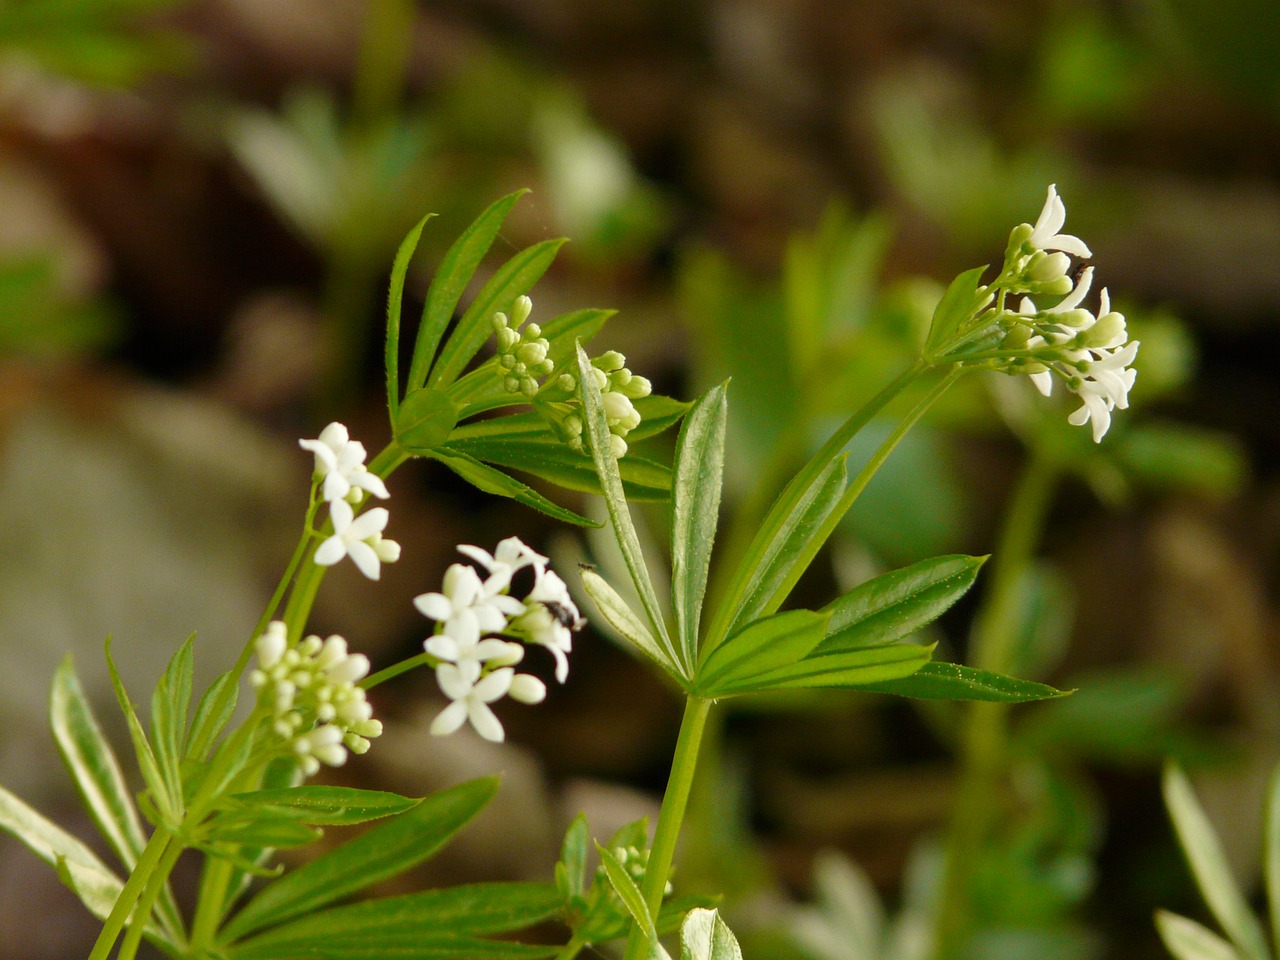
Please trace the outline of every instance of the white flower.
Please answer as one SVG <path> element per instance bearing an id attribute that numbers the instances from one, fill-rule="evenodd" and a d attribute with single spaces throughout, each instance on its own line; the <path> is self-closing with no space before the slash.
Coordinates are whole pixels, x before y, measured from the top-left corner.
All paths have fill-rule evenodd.
<path id="1" fill-rule="evenodd" d="M 322 497 L 330 502 L 350 497 L 353 490 L 363 490 L 382 499 L 388 498 L 389 494 L 382 479 L 368 470 L 364 462 L 367 455 L 362 443 L 350 440 L 347 428 L 342 423 L 334 422 L 328 425 L 315 440 L 300 439 L 299 446 L 315 454 L 315 474 L 324 479 Z"/>
<path id="2" fill-rule="evenodd" d="M 371 580 L 379 580 L 381 562 L 392 562 L 399 557 L 399 545 L 393 541 L 385 540 L 380 536 L 389 519 L 389 512 L 384 508 L 368 509 L 355 518 L 353 507 L 345 500 L 340 499 L 330 502 L 330 514 L 334 530 L 333 535 L 320 544 L 314 554 L 314 562 L 322 567 L 338 563 L 344 557 L 349 556 L 363 574 Z"/>
<path id="3" fill-rule="evenodd" d="M 1140 343 L 1133 341 L 1123 347 L 1110 351 L 1095 351 L 1099 359 L 1079 363 L 1076 368 L 1080 376 L 1079 384 L 1072 382 L 1072 387 L 1082 401 L 1082 405 L 1068 417 L 1069 422 L 1078 426 L 1091 421 L 1094 442 L 1100 441 L 1110 427 L 1112 409 L 1128 409 L 1128 393 L 1136 378 L 1136 371 L 1130 367 Z"/>
<path id="4" fill-rule="evenodd" d="M 441 593 L 432 592 L 417 596 L 413 601 L 418 610 L 426 616 L 443 624 L 443 632 L 461 643 L 474 644 L 482 633 L 497 632 L 506 628 L 508 616 L 522 613 L 525 607 L 519 600 L 498 592 L 506 586 L 483 581 L 472 567 L 462 564 L 452 564 L 446 572 Z"/>
<path id="5" fill-rule="evenodd" d="M 530 565 L 540 574 L 546 567 L 548 559 L 523 543 L 519 538 L 513 536 L 503 540 L 497 545 L 494 555 L 478 547 L 464 544 L 457 547 L 458 551 L 484 567 L 489 574 L 487 587 L 495 593 L 509 586 L 512 578 L 516 572 Z"/>
<path id="6" fill-rule="evenodd" d="M 540 573 L 530 594 L 526 599 L 526 612 L 511 621 L 511 628 L 529 642 L 544 646 L 551 652 L 556 662 L 556 680 L 564 684 L 568 673 L 567 654 L 572 651 L 572 631 L 582 628 L 583 622 L 563 580 L 551 570 L 545 568 Z"/>
<path id="7" fill-rule="evenodd" d="M 1027 242 L 1037 250 L 1056 250 L 1081 257 L 1092 257 L 1091 252 L 1085 243 L 1075 236 L 1059 233 L 1066 220 L 1065 206 L 1056 191 L 1056 184 L 1051 184 L 1048 189 L 1045 203 Z"/>
<path id="8" fill-rule="evenodd" d="M 500 743 L 504 738 L 503 726 L 488 705 L 504 697 L 511 689 L 515 671 L 510 667 L 498 669 L 478 680 L 471 678 L 453 664 L 446 663 L 437 668 L 437 677 L 440 688 L 453 702 L 438 715 L 430 727 L 430 733 L 438 737 L 453 733 L 468 721 L 484 739 Z"/>

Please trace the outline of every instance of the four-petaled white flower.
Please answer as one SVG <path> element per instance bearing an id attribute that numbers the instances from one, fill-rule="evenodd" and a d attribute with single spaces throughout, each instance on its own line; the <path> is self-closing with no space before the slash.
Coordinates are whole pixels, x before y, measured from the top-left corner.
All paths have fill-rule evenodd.
<path id="1" fill-rule="evenodd" d="M 386 508 L 372 508 L 355 517 L 353 507 L 344 499 L 331 501 L 330 512 L 334 533 L 317 547 L 313 561 L 320 566 L 331 566 L 348 555 L 363 574 L 373 580 L 379 579 L 381 564 L 393 562 L 399 557 L 400 549 L 396 542 L 382 538 L 381 534 L 390 517 Z"/>
<path id="2" fill-rule="evenodd" d="M 474 568 L 461 564 L 453 564 L 447 569 L 443 583 L 443 592 L 422 594 L 414 599 L 414 604 L 423 615 L 443 623 L 443 631 L 460 643 L 474 644 L 482 634 L 502 631 L 506 626 L 509 617 L 523 612 L 524 606 L 519 600 L 499 592 L 506 584 L 497 585 L 481 580 Z"/>
<path id="3" fill-rule="evenodd" d="M 347 428 L 342 423 L 334 422 L 328 425 L 316 440 L 300 439 L 299 446 L 315 454 L 315 474 L 323 479 L 322 496 L 328 503 L 351 497 L 354 490 L 358 500 L 358 491 L 363 490 L 381 499 L 387 499 L 389 494 L 383 480 L 365 467 L 366 451 L 362 443 L 350 439 Z"/>
<path id="4" fill-rule="evenodd" d="M 1048 189 L 1046 200 L 1027 242 L 1037 250 L 1052 250 L 1061 251 L 1075 256 L 1087 258 L 1092 256 L 1091 251 L 1083 241 L 1072 235 L 1059 233 L 1066 220 L 1066 209 L 1056 190 L 1056 184 L 1051 184 Z"/>
<path id="5" fill-rule="evenodd" d="M 494 742 L 503 742 L 505 733 L 501 723 L 489 705 L 507 695 L 521 702 L 536 704 L 545 697 L 545 685 L 530 675 L 517 675 L 511 667 L 502 667 L 477 680 L 471 678 L 454 664 L 444 663 L 437 670 L 437 680 L 442 691 L 453 702 L 435 718 L 430 728 L 431 735 L 443 736 L 453 733 L 468 721 L 484 739 Z"/>
<path id="6" fill-rule="evenodd" d="M 493 591 L 505 589 L 509 586 L 515 573 L 524 568 L 531 566 L 540 574 L 546 567 L 548 559 L 523 543 L 519 538 L 513 536 L 500 541 L 493 554 L 473 545 L 462 544 L 457 547 L 459 551 L 484 567 L 489 575 L 487 582 Z"/>
<path id="7" fill-rule="evenodd" d="M 526 599 L 526 612 L 512 621 L 511 627 L 529 642 L 546 647 L 556 660 L 556 680 L 564 684 L 568 673 L 568 654 L 572 649 L 572 632 L 582 626 L 580 614 L 570 595 L 566 584 L 555 572 L 545 568 L 540 573 L 530 594 Z"/>

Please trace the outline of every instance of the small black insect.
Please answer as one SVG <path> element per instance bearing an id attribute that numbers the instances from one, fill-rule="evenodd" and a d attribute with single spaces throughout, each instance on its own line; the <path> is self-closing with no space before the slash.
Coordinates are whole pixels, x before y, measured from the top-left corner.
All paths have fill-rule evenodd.
<path id="1" fill-rule="evenodd" d="M 577 616 L 574 612 L 564 605 L 554 601 L 544 601 L 543 605 L 557 622 L 571 631 L 580 631 L 586 624 L 586 619 Z"/>
<path id="2" fill-rule="evenodd" d="M 1091 258 L 1079 258 L 1074 264 L 1069 276 L 1072 281 L 1073 285 L 1078 284 L 1085 270 L 1094 264 Z"/>

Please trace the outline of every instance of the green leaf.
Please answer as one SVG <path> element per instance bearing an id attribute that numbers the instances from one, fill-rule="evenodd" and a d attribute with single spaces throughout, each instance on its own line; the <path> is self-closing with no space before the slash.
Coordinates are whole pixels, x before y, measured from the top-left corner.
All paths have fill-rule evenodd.
<path id="1" fill-rule="evenodd" d="M 1188 779 L 1177 764 L 1166 764 L 1163 780 L 1164 798 L 1180 842 L 1202 895 L 1221 926 L 1244 957 L 1250 960 L 1268 960 L 1269 952 L 1261 926 L 1251 911 L 1233 876 L 1215 831 L 1196 798 Z"/>
<path id="2" fill-rule="evenodd" d="M 99 860 L 97 856 L 79 840 L 39 814 L 11 793 L 0 787 L 0 829 L 12 834 L 42 860 L 55 868 L 68 886 L 94 915 L 103 920 L 109 915 L 123 887 L 123 881 Z M 149 937 L 171 946 L 172 942 L 149 921 L 147 931 Z"/>
<path id="3" fill-rule="evenodd" d="M 114 691 L 127 723 L 141 774 L 154 799 L 157 809 L 161 816 L 173 822 L 168 825 L 177 827 L 177 799 L 168 795 L 168 786 L 145 732 L 118 674 L 110 654 L 111 639 L 107 638 L 105 649 L 105 656 Z"/>
<path id="4" fill-rule="evenodd" d="M 584 527 L 596 527 L 600 524 L 556 504 L 526 485 L 504 473 L 479 461 L 467 454 L 446 445 L 426 454 L 442 463 L 456 474 L 483 492 L 512 499 L 561 521 Z"/>
<path id="5" fill-rule="evenodd" d="M 1240 960 L 1240 954 L 1217 934 L 1191 919 L 1163 910 L 1157 910 L 1155 916 L 1156 927 L 1167 949 L 1178 960 Z"/>
<path id="6" fill-rule="evenodd" d="M 681 960 L 742 960 L 742 952 L 736 939 L 728 927 L 720 918 L 717 909 L 694 909 L 689 912 L 681 928 Z"/>
<path id="7" fill-rule="evenodd" d="M 147 840 L 118 762 L 95 717 L 75 673 L 72 657 L 67 656 L 55 672 L 51 696 L 50 723 L 59 751 L 79 790 L 85 805 L 99 829 L 126 868 L 132 869 Z"/>
<path id="8" fill-rule="evenodd" d="M 498 779 L 484 777 L 431 795 L 412 809 L 352 839 L 265 887 L 225 927 L 225 939 L 232 942 L 266 926 L 274 925 L 315 910 L 383 880 L 396 876 L 433 855 L 487 804 L 497 790 Z"/>
<path id="9" fill-rule="evenodd" d="M 556 239 L 540 242 L 520 252 L 499 268 L 473 301 L 442 350 L 430 376 L 429 385 L 445 389 L 456 380 L 493 332 L 491 321 L 496 312 L 510 312 L 515 300 L 528 292 L 547 270 L 566 240 Z"/>
<path id="10" fill-rule="evenodd" d="M 728 634 L 776 609 L 802 570 L 797 570 L 797 564 L 803 561 L 811 541 L 840 500 L 846 485 L 845 455 L 841 455 L 832 460 L 817 476 L 812 484 L 794 504 L 790 512 L 779 522 L 770 539 L 753 550 L 742 562 L 744 567 L 750 564 L 751 573 L 746 577 L 740 600 L 733 611 Z"/>
<path id="11" fill-rule="evenodd" d="M 828 618 L 827 614 L 801 610 L 796 610 L 773 615 L 748 625 L 712 651 L 699 667 L 695 680 L 695 689 L 705 696 L 711 697 L 730 692 L 755 678 L 796 664 L 805 658 L 822 639 L 826 631 Z"/>
<path id="12" fill-rule="evenodd" d="M 234 713 L 238 698 L 238 678 L 232 670 L 220 675 L 211 685 L 199 701 L 190 728 L 183 756 L 201 762 Z"/>
<path id="13" fill-rule="evenodd" d="M 823 609 L 831 615 L 827 635 L 815 650 L 815 654 L 833 653 L 862 647 L 892 643 L 902 640 L 933 621 L 964 595 L 972 585 L 986 558 L 951 555 L 932 558 L 866 581 Z"/>
<path id="14" fill-rule="evenodd" d="M 982 302 L 990 300 L 991 296 L 984 287 L 979 293 L 980 276 L 988 269 L 985 264 L 962 273 L 951 283 L 934 311 L 924 353 L 928 358 L 953 335 L 963 322 L 971 316 Z"/>
<path id="15" fill-rule="evenodd" d="M 396 440 L 406 452 L 422 455 L 430 452 L 446 442 L 457 423 L 459 415 L 459 407 L 447 393 L 430 386 L 410 390 L 394 419 L 394 431 Z"/>
<path id="16" fill-rule="evenodd" d="M 193 654 L 194 634 L 175 653 L 157 684 L 152 697 L 151 732 L 157 763 L 164 778 L 169 797 L 182 798 L 181 761 L 188 720 L 193 679 Z"/>
<path id="17" fill-rule="evenodd" d="M 638 537 L 628 511 L 617 460 L 613 455 L 600 392 L 587 355 L 579 344 L 578 351 L 578 379 L 584 416 L 584 426 L 617 542 L 649 622 L 651 633 L 658 641 L 672 664 L 680 664 L 680 658 L 672 645 L 658 600 L 644 560 Z M 682 664 L 682 677 L 686 679 L 692 674 L 692 664 Z"/>
<path id="18" fill-rule="evenodd" d="M 731 689 L 716 688 L 716 696 L 725 696 L 776 689 L 827 687 L 862 687 L 908 676 L 923 667 L 930 659 L 932 647 L 907 644 L 889 645 L 820 656 L 812 656 L 792 665 L 733 684 Z"/>
<path id="19" fill-rule="evenodd" d="M 389 284 L 386 317 L 387 322 L 384 356 L 388 407 L 393 429 L 397 420 L 400 403 L 399 378 L 399 340 L 403 291 L 409 265 L 424 227 L 435 214 L 426 214 L 409 232 L 398 248 L 394 261 Z"/>
<path id="20" fill-rule="evenodd" d="M 580 813 L 572 822 L 566 832 L 562 845 L 558 866 L 564 869 L 556 874 L 564 877 L 565 887 L 561 892 L 565 899 L 583 896 L 587 889 L 587 855 L 590 842 L 589 824 L 585 815 Z"/>
<path id="21" fill-rule="evenodd" d="M 476 439 L 450 439 L 449 448 L 469 455 L 478 460 L 527 472 L 569 490 L 600 494 L 599 480 L 592 461 L 584 454 L 570 448 L 558 437 L 548 431 L 548 439 L 528 432 L 514 439 L 491 437 Z M 625 494 L 629 499 L 651 500 L 666 499 L 670 494 L 672 483 L 671 471 L 662 464 L 629 453 L 618 464 Z"/>
<path id="22" fill-rule="evenodd" d="M 609 848 L 596 843 L 596 850 L 609 882 L 636 923 L 650 942 L 656 942 L 658 937 L 653 918 L 640 890 L 626 869 Z"/>
<path id="23" fill-rule="evenodd" d="M 1178 423 L 1155 423 L 1145 420 L 1122 432 L 1109 446 L 1108 453 L 1145 488 L 1161 492 L 1186 493 L 1222 500 L 1234 495 L 1240 490 L 1249 472 L 1247 455 L 1238 441 L 1224 433 Z"/>
<path id="24" fill-rule="evenodd" d="M 958 664 L 930 661 L 908 676 L 900 679 L 859 685 L 861 689 L 920 699 L 932 699 L 1007 702 L 1021 702 L 1059 698 L 1065 693 L 1050 686 Z"/>
<path id="25" fill-rule="evenodd" d="M 230 800 L 235 806 L 248 809 L 275 808 L 290 810 L 304 823 L 326 825 L 351 825 L 402 813 L 418 804 L 421 799 L 405 797 L 394 793 L 337 786 L 307 784 L 283 789 L 267 789 L 233 795 Z"/>
<path id="26" fill-rule="evenodd" d="M 643 655 L 678 682 L 682 681 L 681 669 L 661 643 L 656 639 L 640 617 L 612 587 L 593 570 L 583 568 L 581 575 L 585 591 L 595 604 L 604 618 L 614 630 L 627 640 Z"/>
<path id="27" fill-rule="evenodd" d="M 416 389 L 425 383 L 439 344 L 462 295 L 493 242 L 512 207 L 528 190 L 520 190 L 499 199 L 482 212 L 447 251 L 429 287 L 417 335 L 407 383 L 408 390 Z"/>
<path id="28" fill-rule="evenodd" d="M 677 440 L 672 488 L 672 601 L 676 622 L 676 630 L 685 663 L 693 664 L 697 661 L 699 628 L 721 498 L 727 413 L 727 383 L 714 388 L 698 399 L 685 417 Z"/>
<path id="29" fill-rule="evenodd" d="M 362 902 L 314 913 L 243 942 L 232 949 L 231 957 L 273 959 L 296 956 L 382 956 L 369 950 L 375 947 L 385 951 L 387 956 L 436 955 L 460 957 L 501 956 L 541 956 L 546 954 L 523 951 L 512 954 L 497 952 L 517 944 L 480 940 L 480 936 L 519 930 L 550 918 L 563 906 L 556 887 L 542 883 L 492 883 L 460 886 Z M 466 952 L 413 954 L 400 952 L 417 946 L 434 951 L 451 943 Z"/>
<path id="30" fill-rule="evenodd" d="M 146 837 L 116 756 L 102 732 L 76 675 L 72 659 L 69 655 L 62 662 L 55 673 L 51 694 L 50 723 L 59 751 L 76 784 L 84 803 L 100 832 L 115 852 L 126 869 L 133 869 L 146 843 Z M 166 886 L 157 905 L 160 921 L 168 933 L 182 929 L 181 919 L 170 890 Z"/>
<path id="31" fill-rule="evenodd" d="M 225 811 L 214 818 L 203 828 L 202 838 L 206 844 L 225 844 L 254 847 L 261 849 L 298 847 L 313 842 L 322 836 L 321 829 L 307 826 L 295 812 L 258 808 L 252 811 L 234 810 Z"/>
<path id="32" fill-rule="evenodd" d="M 555 945 L 534 945 L 445 934 L 438 934 L 430 938 L 418 937 L 409 942 L 383 937 L 335 941 L 324 944 L 301 946 L 283 953 L 272 945 L 260 952 L 256 949 L 228 948 L 225 953 L 232 960 L 463 960 L 537 960 L 556 956 L 562 948 Z"/>

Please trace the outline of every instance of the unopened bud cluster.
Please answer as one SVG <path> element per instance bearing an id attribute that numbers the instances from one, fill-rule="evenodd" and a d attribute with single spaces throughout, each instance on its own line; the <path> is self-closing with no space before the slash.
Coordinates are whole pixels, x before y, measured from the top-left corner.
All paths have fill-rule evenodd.
<path id="1" fill-rule="evenodd" d="M 318 772 L 320 765 L 339 766 L 345 762 L 349 751 L 361 755 L 369 749 L 371 739 L 380 736 L 383 725 L 374 718 L 364 690 L 356 684 L 369 672 L 369 660 L 361 653 L 349 653 L 345 639 L 335 635 L 322 641 L 318 636 L 308 636 L 295 646 L 289 647 L 286 624 L 274 620 L 255 643 L 258 665 L 250 675 L 250 682 L 258 691 L 259 703 L 270 712 L 272 731 L 287 744 L 288 749 L 298 757 L 304 773 L 309 776 Z"/>
<path id="2" fill-rule="evenodd" d="M 533 309 L 530 297 L 522 296 L 515 301 L 510 317 L 499 311 L 492 319 L 504 389 L 533 401 L 574 450 L 585 450 L 584 424 L 577 398 L 578 380 L 575 370 L 563 368 L 555 375 L 555 363 L 549 358 L 550 344 L 537 323 L 526 323 Z M 609 351 L 591 360 L 592 371 L 601 394 L 611 437 L 611 448 L 616 458 L 624 456 L 628 449 L 625 437 L 640 424 L 641 418 L 632 401 L 650 395 L 652 387 L 647 378 L 633 374 L 627 367 L 625 356 L 616 351 Z"/>
<path id="3" fill-rule="evenodd" d="M 631 846 L 615 846 L 609 851 L 613 856 L 624 868 L 633 881 L 639 886 L 643 881 L 650 857 L 650 849 Z M 601 883 L 607 879 L 603 865 L 596 870 L 598 879 Z M 673 891 L 671 883 L 667 882 L 664 887 L 663 896 L 669 896 Z"/>
<path id="4" fill-rule="evenodd" d="M 533 322 L 521 328 L 532 312 L 532 302 L 528 296 L 520 296 L 514 303 L 510 317 L 499 311 L 492 319 L 498 350 L 498 361 L 504 376 L 504 388 L 510 393 L 518 393 L 531 399 L 539 392 L 540 381 L 554 370 L 555 363 L 548 357 L 550 342 L 542 336 L 541 327 Z"/>

